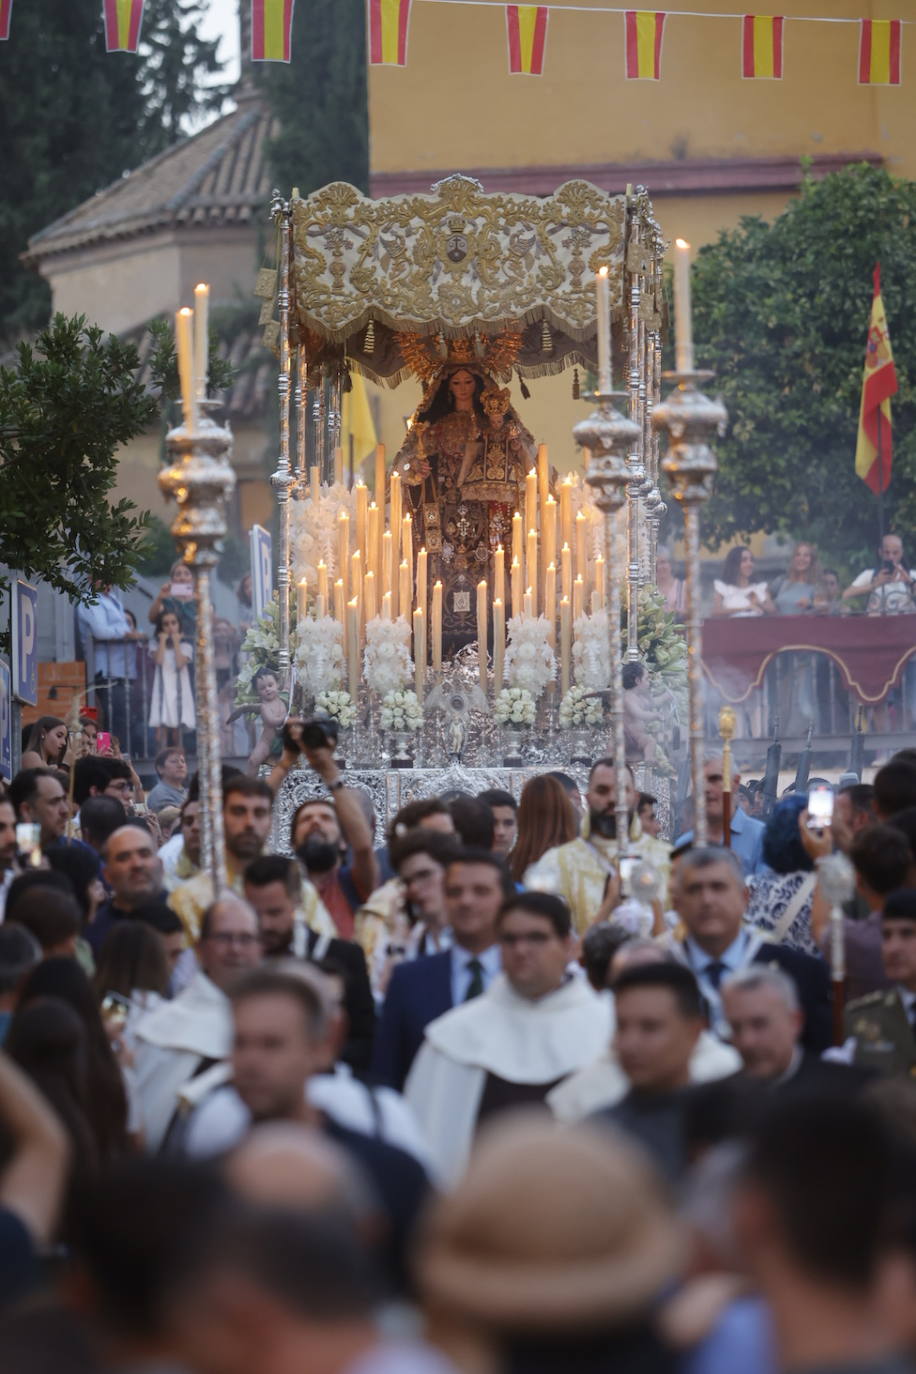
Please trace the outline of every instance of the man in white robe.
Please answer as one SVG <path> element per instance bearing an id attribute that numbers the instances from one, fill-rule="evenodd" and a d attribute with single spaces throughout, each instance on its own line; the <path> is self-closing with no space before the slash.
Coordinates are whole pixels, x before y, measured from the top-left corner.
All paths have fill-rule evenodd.
<path id="1" fill-rule="evenodd" d="M 197 953 L 200 970 L 177 998 L 161 1003 L 137 1023 L 134 1078 L 142 1132 L 146 1148 L 153 1153 L 161 1148 L 178 1106 L 180 1091 L 190 1079 L 229 1055 L 232 1042 L 232 1017 L 226 990 L 241 973 L 260 962 L 262 955 L 257 919 L 249 904 L 229 893 L 208 906 L 203 915 Z"/>
<path id="2" fill-rule="evenodd" d="M 426 1039 L 407 1080 L 405 1095 L 427 1138 L 438 1175 L 447 1182 L 457 1181 L 466 1165 L 479 1122 L 512 1106 L 543 1102 L 549 1090 L 576 1070 L 594 1060 L 607 1046 L 610 1033 L 609 999 L 593 991 L 586 980 L 567 971 L 572 950 L 571 919 L 567 905 L 550 893 L 526 893 L 508 899 L 497 921 L 497 938 L 501 949 L 503 975 L 482 995 L 445 1013 L 426 1028 Z"/>

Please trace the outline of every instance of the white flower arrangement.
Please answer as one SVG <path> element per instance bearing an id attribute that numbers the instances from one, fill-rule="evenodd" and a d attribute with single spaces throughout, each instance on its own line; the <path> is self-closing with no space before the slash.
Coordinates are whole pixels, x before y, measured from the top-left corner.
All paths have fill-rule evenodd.
<path id="1" fill-rule="evenodd" d="M 523 688 L 512 687 L 501 689 L 495 700 L 493 715 L 497 724 L 527 727 L 533 726 L 536 716 L 536 702 L 531 692 Z"/>
<path id="2" fill-rule="evenodd" d="M 404 731 L 416 731 L 422 727 L 424 719 L 423 711 L 415 692 L 411 690 L 394 690 L 386 693 L 382 699 L 380 714 L 380 725 L 383 730 Z"/>
<path id="3" fill-rule="evenodd" d="M 601 725 L 603 719 L 603 708 L 601 699 L 588 694 L 587 689 L 580 686 L 572 686 L 561 700 L 559 711 L 559 724 L 561 728 L 567 729 Z"/>
<path id="4" fill-rule="evenodd" d="M 248 628 L 240 648 L 241 664 L 235 687 L 235 700 L 237 704 L 243 704 L 257 699 L 253 684 L 254 677 L 262 667 L 269 666 L 276 670 L 279 653 L 279 602 L 275 599 L 266 607 L 262 616 Z"/>
<path id="5" fill-rule="evenodd" d="M 331 690 L 318 693 L 315 700 L 315 708 L 320 713 L 336 720 L 342 729 L 348 728 L 354 724 L 357 714 L 356 707 L 349 692 L 341 690 Z"/>
<path id="6" fill-rule="evenodd" d="M 534 617 L 521 615 L 511 618 L 508 624 L 508 641 L 505 658 L 505 676 L 511 687 L 525 691 L 536 701 L 546 686 L 556 677 L 556 656 L 550 644 L 551 627 L 545 616 Z"/>
<path id="7" fill-rule="evenodd" d="M 343 678 L 345 664 L 343 649 L 343 628 L 337 620 L 329 616 L 314 618 L 308 616 L 297 625 L 297 645 L 295 657 L 299 680 L 306 694 L 317 698 L 324 693 L 337 694 Z"/>
<path id="8" fill-rule="evenodd" d="M 410 629 L 406 619 L 388 620 L 376 616 L 366 624 L 366 647 L 364 659 L 364 676 L 369 689 L 383 697 L 389 693 L 402 690 L 411 678 L 414 666 L 408 649 Z"/>
<path id="9" fill-rule="evenodd" d="M 337 564 L 338 542 L 338 519 L 341 511 L 345 511 L 355 521 L 355 495 L 341 483 L 321 487 L 321 496 L 317 505 L 312 501 L 310 488 L 302 500 L 290 502 L 291 520 L 291 541 L 296 582 L 306 575 L 312 588 L 316 585 L 318 563 L 323 560 L 327 566 L 330 587 L 340 574 Z"/>
<path id="10" fill-rule="evenodd" d="M 604 609 L 578 617 L 574 622 L 573 673 L 577 687 L 587 690 L 600 690 L 610 685 L 610 670 L 607 613 Z"/>

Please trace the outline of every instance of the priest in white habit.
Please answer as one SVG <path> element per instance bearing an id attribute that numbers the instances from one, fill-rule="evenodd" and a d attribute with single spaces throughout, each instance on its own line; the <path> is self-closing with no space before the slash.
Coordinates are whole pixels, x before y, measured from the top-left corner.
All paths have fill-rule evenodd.
<path id="1" fill-rule="evenodd" d="M 506 901 L 497 920 L 497 938 L 501 951 L 503 972 L 484 994 L 451 1010 L 427 1025 L 425 1041 L 407 1079 L 405 1093 L 429 1144 L 437 1172 L 446 1182 L 458 1180 L 467 1164 L 478 1125 L 510 1107 L 541 1103 L 554 1086 L 605 1051 L 612 1028 L 609 996 L 594 991 L 585 979 L 569 969 L 574 944 L 569 907 L 552 893 L 519 893 Z"/>

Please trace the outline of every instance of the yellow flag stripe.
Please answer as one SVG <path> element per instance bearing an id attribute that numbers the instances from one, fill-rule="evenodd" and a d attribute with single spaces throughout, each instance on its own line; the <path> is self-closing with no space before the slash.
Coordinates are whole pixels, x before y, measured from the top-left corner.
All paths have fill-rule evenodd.
<path id="1" fill-rule="evenodd" d="M 639 77 L 654 77 L 655 65 L 656 17 L 654 12 L 638 12 L 636 20 L 638 65 Z"/>
<path id="2" fill-rule="evenodd" d="M 774 78 L 774 42 L 773 21 L 771 17 L 755 16 L 754 23 L 754 48 L 756 76 L 763 78 Z"/>
<path id="3" fill-rule="evenodd" d="M 381 35 L 382 59 L 384 63 L 396 65 L 398 63 L 401 14 L 400 0 L 382 0 L 381 13 Z"/>
<path id="4" fill-rule="evenodd" d="M 524 72 L 528 73 L 532 72 L 533 64 L 535 34 L 538 12 L 537 6 L 519 6 L 518 11 L 521 66 Z"/>

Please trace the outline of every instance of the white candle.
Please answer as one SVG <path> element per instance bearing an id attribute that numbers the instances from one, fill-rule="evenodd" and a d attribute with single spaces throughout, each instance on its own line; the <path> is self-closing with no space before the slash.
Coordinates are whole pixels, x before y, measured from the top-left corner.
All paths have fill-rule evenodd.
<path id="1" fill-rule="evenodd" d="M 561 552 L 561 596 L 571 599 L 572 591 L 572 552 L 569 543 L 564 542 Z"/>
<path id="2" fill-rule="evenodd" d="M 572 545 L 573 540 L 572 507 L 571 501 L 572 495 L 572 483 L 570 478 L 566 477 L 559 485 L 560 527 L 560 537 L 562 543 Z"/>
<path id="3" fill-rule="evenodd" d="M 610 299 L 608 270 L 607 266 L 601 266 L 596 275 L 596 325 L 598 352 L 598 392 L 606 393 L 611 390 L 610 314 Z"/>
<path id="4" fill-rule="evenodd" d="M 676 341 L 676 371 L 680 373 L 692 372 L 694 368 L 694 353 L 692 335 L 690 273 L 690 244 L 679 237 L 675 242 L 674 273 L 674 290 Z"/>
<path id="5" fill-rule="evenodd" d="M 520 562 L 517 558 L 513 558 L 510 570 L 510 575 L 512 602 L 512 616 L 519 616 L 523 609 L 523 576 Z"/>
<path id="6" fill-rule="evenodd" d="M 318 504 L 320 497 L 320 471 L 318 465 L 314 465 L 309 468 L 310 477 L 311 498 L 314 504 Z"/>
<path id="7" fill-rule="evenodd" d="M 342 624 L 345 624 L 346 610 L 347 603 L 345 597 L 344 584 L 341 579 L 337 579 L 334 584 L 333 594 L 335 618 Z"/>
<path id="8" fill-rule="evenodd" d="M 382 597 L 382 609 L 381 618 L 387 621 L 391 621 L 392 617 L 392 595 L 390 591 L 386 591 Z"/>
<path id="9" fill-rule="evenodd" d="M 584 580 L 587 575 L 587 541 L 588 521 L 583 512 L 579 511 L 576 516 L 575 525 L 576 542 L 575 547 L 576 551 L 575 564 L 576 576 Z"/>
<path id="10" fill-rule="evenodd" d="M 545 443 L 538 446 L 536 463 L 538 476 L 538 493 L 540 513 L 543 522 L 544 510 L 549 493 L 549 470 L 548 447 Z"/>
<path id="11" fill-rule="evenodd" d="M 405 558 L 399 565 L 398 606 L 398 617 L 405 617 L 410 615 L 412 607 L 410 567 Z"/>
<path id="12" fill-rule="evenodd" d="M 525 528 L 529 530 L 537 528 L 537 469 L 533 467 L 529 470 L 526 480 L 525 519 Z"/>
<path id="13" fill-rule="evenodd" d="M 498 693 L 502 687 L 504 668 L 505 636 L 505 612 L 504 601 L 500 598 L 495 598 L 493 604 L 493 674 L 494 692 Z"/>
<path id="14" fill-rule="evenodd" d="M 494 599 L 500 599 L 504 604 L 505 600 L 505 555 L 503 546 L 499 543 L 494 554 Z"/>
<path id="15" fill-rule="evenodd" d="M 318 576 L 318 594 L 322 599 L 326 608 L 328 605 L 328 571 L 327 566 L 324 560 L 320 560 L 317 568 Z"/>
<path id="16" fill-rule="evenodd" d="M 413 612 L 413 631 L 415 674 L 415 689 L 418 697 L 422 700 L 424 690 L 427 652 L 426 645 L 426 623 L 425 612 L 419 607 Z"/>
<path id="17" fill-rule="evenodd" d="M 479 680 L 482 690 L 486 691 L 487 685 L 487 667 L 488 659 L 487 640 L 488 618 L 488 585 L 486 580 L 480 580 L 477 585 L 477 624 L 479 667 Z"/>
<path id="18" fill-rule="evenodd" d="M 395 542 L 395 559 L 397 564 L 400 560 L 400 552 L 399 543 L 401 536 L 402 506 L 401 499 L 401 478 L 397 471 L 392 470 L 389 486 L 390 490 L 390 516 L 389 523 Z"/>
<path id="19" fill-rule="evenodd" d="M 414 557 L 412 527 L 412 518 L 410 514 L 405 514 L 402 520 L 401 549 L 402 560 L 407 563 L 409 574 L 408 585 L 410 593 L 406 602 L 400 606 L 400 615 L 409 616 L 412 608 L 414 594 L 413 589 L 413 577 Z"/>
<path id="20" fill-rule="evenodd" d="M 581 576 L 577 576 L 573 585 L 573 617 L 574 621 L 580 618 L 584 614 L 585 594 L 585 585 L 584 580 Z"/>
<path id="21" fill-rule="evenodd" d="M 442 665 L 442 629 L 443 607 L 443 583 L 438 579 L 433 585 L 432 600 L 432 654 L 433 668 L 436 673 L 441 673 Z"/>
<path id="22" fill-rule="evenodd" d="M 367 515 L 367 570 L 373 572 L 377 579 L 381 573 L 380 564 L 381 545 L 380 540 L 380 514 L 378 506 L 374 502 L 369 505 Z"/>
<path id="23" fill-rule="evenodd" d="M 544 568 L 556 562 L 557 514 L 557 504 L 553 497 L 548 495 L 541 507 L 541 561 Z"/>
<path id="24" fill-rule="evenodd" d="M 520 564 L 522 562 L 523 554 L 522 542 L 523 538 L 522 517 L 520 512 L 515 512 L 512 518 L 512 537 L 511 552 L 513 560 L 517 559 Z"/>
<path id="25" fill-rule="evenodd" d="M 547 567 L 545 575 L 545 589 L 544 612 L 550 626 L 550 645 L 555 648 L 556 642 L 556 567 L 552 561 Z"/>
<path id="26" fill-rule="evenodd" d="M 384 444 L 377 444 L 375 454 L 375 488 L 374 493 L 376 504 L 382 507 L 385 501 L 385 483 L 386 457 Z"/>
<path id="27" fill-rule="evenodd" d="M 349 565 L 349 514 L 345 511 L 341 510 L 338 517 L 337 564 L 337 573 L 343 584 L 345 601 L 349 599 L 348 585 Z M 354 593 L 358 592 L 358 587 L 353 587 Z"/>
<path id="28" fill-rule="evenodd" d="M 181 389 L 182 409 L 185 428 L 196 429 L 196 404 L 193 375 L 193 353 L 192 336 L 193 310 L 184 306 L 176 315 L 176 352 Z"/>
<path id="29" fill-rule="evenodd" d="M 194 340 L 194 373 L 195 393 L 198 400 L 206 399 L 208 377 L 209 329 L 208 314 L 210 289 L 208 284 L 200 283 L 195 287 Z"/>
<path id="30" fill-rule="evenodd" d="M 416 590 L 416 599 L 417 607 L 422 609 L 425 617 L 427 602 L 427 552 L 425 547 L 420 549 L 417 561 Z"/>
<path id="31" fill-rule="evenodd" d="M 525 617 L 530 618 L 533 616 L 533 597 L 532 588 L 529 586 L 525 591 L 523 599 L 523 612 Z"/>
<path id="32" fill-rule="evenodd" d="M 571 609 L 569 599 L 564 596 L 560 603 L 561 676 L 561 694 L 565 696 L 570 687 L 572 634 L 571 629 Z"/>
<path id="33" fill-rule="evenodd" d="M 346 606 L 346 637 L 348 652 L 348 666 L 349 692 L 354 701 L 357 699 L 360 679 L 359 626 L 359 619 L 358 598 L 354 597 Z"/>
<path id="34" fill-rule="evenodd" d="M 595 572 L 594 591 L 592 601 L 593 608 L 602 609 L 605 604 L 606 589 L 605 582 L 605 558 L 599 554 L 595 562 Z"/>
<path id="35" fill-rule="evenodd" d="M 365 616 L 366 622 L 376 618 L 377 614 L 377 584 L 375 574 L 370 570 L 366 575 L 364 582 Z"/>
<path id="36" fill-rule="evenodd" d="M 297 617 L 300 628 L 307 615 L 308 595 L 308 588 L 307 579 L 303 576 L 297 585 Z"/>
<path id="37" fill-rule="evenodd" d="M 534 602 L 534 614 L 537 614 L 538 562 L 538 539 L 537 532 L 534 528 L 530 528 L 528 533 L 527 546 L 526 577 L 526 587 L 532 591 Z"/>
<path id="38" fill-rule="evenodd" d="M 356 483 L 355 491 L 356 495 L 356 546 L 365 560 L 367 556 L 368 504 L 368 490 L 365 484 L 361 480 Z"/>

